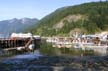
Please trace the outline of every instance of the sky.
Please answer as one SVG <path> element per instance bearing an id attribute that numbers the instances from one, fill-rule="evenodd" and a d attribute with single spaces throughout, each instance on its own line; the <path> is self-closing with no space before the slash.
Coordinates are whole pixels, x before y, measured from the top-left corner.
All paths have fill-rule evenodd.
<path id="1" fill-rule="evenodd" d="M 59 8 L 66 6 L 71 6 L 81 4 L 83 3 L 94 2 L 100 1 L 100 0 L 0 0 L 0 21 L 3 20 L 5 20 L 15 18 L 22 18 L 26 17 L 31 18 L 35 18 L 40 19 L 52 12 Z M 101 1 L 105 1 L 106 0 L 102 0 Z"/>

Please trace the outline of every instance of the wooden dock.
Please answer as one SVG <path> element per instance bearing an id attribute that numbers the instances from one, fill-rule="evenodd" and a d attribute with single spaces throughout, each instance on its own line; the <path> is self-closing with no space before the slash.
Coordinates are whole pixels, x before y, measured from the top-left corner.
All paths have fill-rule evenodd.
<path id="1" fill-rule="evenodd" d="M 39 39 L 33 38 L 35 39 L 27 38 L 0 38 L 0 49 L 7 50 L 13 50 L 18 48 L 19 47 L 23 47 L 27 48 L 29 45 L 33 43 L 35 46 L 35 48 L 39 48 L 40 47 L 40 43 L 41 39 Z"/>

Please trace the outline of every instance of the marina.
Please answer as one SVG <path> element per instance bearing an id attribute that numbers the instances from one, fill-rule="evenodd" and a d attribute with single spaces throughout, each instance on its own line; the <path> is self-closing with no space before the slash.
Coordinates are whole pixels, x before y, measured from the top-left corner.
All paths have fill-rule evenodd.
<path id="1" fill-rule="evenodd" d="M 77 34 L 73 36 L 75 37 L 50 37 L 46 39 L 46 42 L 51 43 L 52 43 L 53 48 L 54 47 L 61 48 L 70 48 L 71 49 L 72 48 L 86 50 L 92 50 L 96 52 L 101 53 L 103 55 L 107 54 L 108 46 L 108 33 L 107 32 L 103 32 L 103 33 L 91 35 L 79 35 Z"/>
<path id="2" fill-rule="evenodd" d="M 0 71 L 108 71 L 108 0 L 37 0 L 39 1 L 33 0 L 0 0 Z"/>

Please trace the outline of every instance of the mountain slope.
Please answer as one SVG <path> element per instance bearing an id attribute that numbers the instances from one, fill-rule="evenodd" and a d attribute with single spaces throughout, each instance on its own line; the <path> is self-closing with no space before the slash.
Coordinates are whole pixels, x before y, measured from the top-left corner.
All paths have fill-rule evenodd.
<path id="1" fill-rule="evenodd" d="M 50 14 L 45 17 L 38 22 L 39 25 L 36 27 L 30 29 L 30 31 L 31 31 L 35 34 L 43 35 L 46 36 L 59 35 L 66 36 L 70 35 L 73 31 L 75 31 L 79 29 L 80 32 L 83 32 L 88 34 L 89 33 L 94 33 L 102 31 L 108 30 L 107 27 L 108 29 L 108 2 L 94 2 L 90 3 L 87 3 L 79 5 L 73 6 L 69 6 L 57 9 L 57 10 Z"/>
<path id="2" fill-rule="evenodd" d="M 28 18 L 24 18 L 20 19 L 15 18 L 13 19 L 0 21 L 0 33 L 3 34 L 15 32 L 21 32 L 26 29 L 34 25 L 36 25 L 36 22 L 38 22 L 38 20 L 34 18 L 32 19 Z"/>

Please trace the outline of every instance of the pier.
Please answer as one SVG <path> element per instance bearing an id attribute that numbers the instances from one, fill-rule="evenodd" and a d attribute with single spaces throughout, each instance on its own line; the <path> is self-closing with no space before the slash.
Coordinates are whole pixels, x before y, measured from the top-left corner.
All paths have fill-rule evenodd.
<path id="1" fill-rule="evenodd" d="M 35 49 L 40 47 L 41 38 L 39 37 L 33 36 L 32 37 L 30 33 L 29 35 L 27 34 L 20 34 L 22 36 L 19 36 L 19 34 L 16 34 L 18 36 L 15 36 L 15 35 L 8 38 L 0 38 L 0 50 L 6 50 L 4 51 L 15 50 L 24 50 L 29 51 L 27 50 Z"/>

